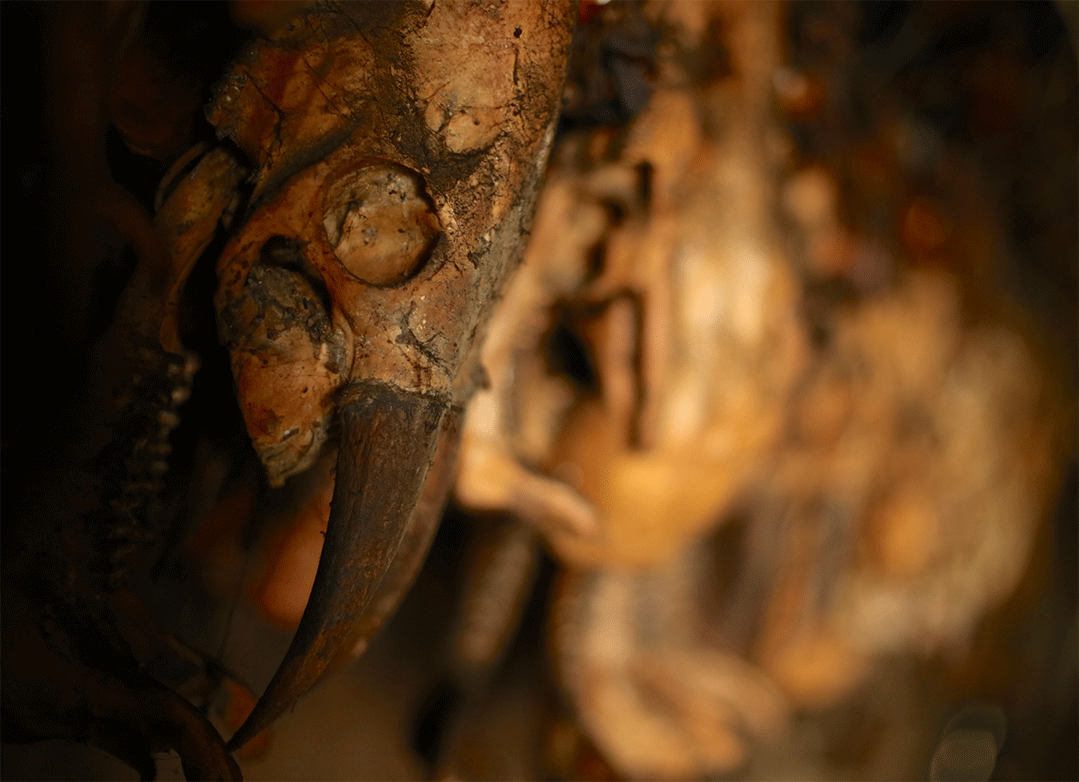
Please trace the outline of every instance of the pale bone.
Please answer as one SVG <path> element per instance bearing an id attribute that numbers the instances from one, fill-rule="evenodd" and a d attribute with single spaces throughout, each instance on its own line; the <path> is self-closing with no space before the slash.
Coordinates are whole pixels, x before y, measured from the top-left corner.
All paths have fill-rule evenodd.
<path id="1" fill-rule="evenodd" d="M 640 565 L 660 563 L 686 542 L 706 531 L 774 446 L 781 432 L 786 399 L 804 360 L 803 338 L 795 318 L 795 282 L 779 251 L 771 214 L 774 187 L 761 150 L 765 117 L 755 102 L 744 111 L 748 121 L 727 126 L 721 137 L 706 139 L 697 120 L 698 111 L 731 111 L 741 96 L 717 95 L 704 105 L 687 89 L 661 86 L 630 132 L 621 160 L 578 176 L 555 164 L 541 201 L 525 262 L 495 317 L 482 357 L 492 386 L 479 394 L 470 409 L 457 493 L 466 506 L 508 508 L 539 526 L 562 558 L 580 564 L 622 563 Z M 555 378 L 546 378 L 537 349 L 550 324 L 550 306 L 569 296 L 608 307 L 591 332 L 603 398 L 573 401 Z M 609 234 L 601 202 L 634 200 L 642 165 L 650 171 L 652 198 L 646 214 L 632 205 L 624 225 Z M 642 320 L 637 345 L 627 344 L 629 313 L 616 299 L 626 293 L 640 302 Z M 588 249 L 606 240 L 606 260 L 601 276 L 584 287 Z M 768 51 L 757 49 L 746 68 L 769 69 Z M 748 12 L 740 21 L 756 30 L 763 24 Z M 626 356 L 640 350 L 639 377 Z"/>
<path id="2" fill-rule="evenodd" d="M 834 273 L 829 254 L 844 235 L 835 185 L 821 168 L 806 169 L 778 195 L 779 172 L 769 167 L 780 134 L 767 117 L 773 71 L 779 66 L 774 10 L 764 5 L 672 3 L 665 10 L 683 44 L 692 49 L 713 14 L 722 21 L 735 75 L 693 93 L 661 84 L 629 133 L 619 161 L 576 172 L 574 147 L 555 157 L 524 266 L 495 317 L 482 357 L 492 382 L 470 408 L 457 493 L 467 507 L 507 509 L 542 530 L 559 559 L 572 567 L 555 601 L 555 663 L 586 730 L 619 772 L 632 777 L 693 777 L 732 770 L 746 759 L 748 737 L 775 741 L 789 707 L 818 708 L 849 695 L 884 655 L 961 649 L 979 620 L 1013 590 L 1028 562 L 1036 526 L 1052 494 L 1062 416 L 1042 363 L 1013 319 L 967 326 L 960 320 L 960 281 L 943 274 L 902 274 L 893 290 L 838 316 L 833 348 L 809 361 L 792 260 L 777 252 L 775 215 L 785 206 L 813 273 Z M 776 531 L 758 576 L 767 580 L 762 632 L 741 659 L 720 652 L 698 632 L 693 588 L 661 589 L 674 578 L 707 590 L 709 583 L 693 563 L 699 539 L 741 497 L 755 530 Z M 558 301 L 607 302 L 607 314 L 586 328 L 600 378 L 601 399 L 575 400 L 569 383 L 549 375 L 536 355 Z M 627 336 L 636 332 L 617 296 L 633 291 L 644 308 L 640 374 L 627 367 Z M 934 445 L 902 433 L 903 414 L 915 401 L 938 439 Z M 653 200 L 645 215 L 634 211 L 635 172 L 642 161 L 652 164 Z M 586 282 L 586 255 L 602 237 L 607 260 L 601 278 Z M 628 204 L 628 218 L 612 229 L 598 207 L 606 200 Z M 695 118 L 710 111 L 722 119 L 717 137 L 706 137 Z M 603 148 L 601 134 L 566 144 Z M 638 382 L 648 394 L 638 409 L 630 401 Z M 990 222 L 982 195 L 971 218 Z M 658 71 L 669 76 L 675 66 L 661 60 Z"/>
<path id="3" fill-rule="evenodd" d="M 763 145 L 766 116 L 757 103 L 742 106 L 737 95 L 713 94 L 711 106 L 684 88 L 661 87 L 631 130 L 620 159 L 580 174 L 572 170 L 573 149 L 556 159 L 542 197 L 525 262 L 495 315 L 482 358 L 491 383 L 469 407 L 456 492 L 468 507 L 507 509 L 542 530 L 560 558 L 577 566 L 602 566 L 610 570 L 568 579 L 555 621 L 560 670 L 587 731 L 621 772 L 635 777 L 689 777 L 732 770 L 745 760 L 749 737 L 772 741 L 781 734 L 787 713 L 786 701 L 760 669 L 734 656 L 716 651 L 693 631 L 691 616 L 650 614 L 638 601 L 650 591 L 668 608 L 694 610 L 692 573 L 662 563 L 686 561 L 687 545 L 710 528 L 753 475 L 763 470 L 783 431 L 786 404 L 805 359 L 804 337 L 796 318 L 796 284 L 780 251 L 770 212 L 775 195 Z M 604 308 L 585 328 L 599 376 L 601 399 L 577 399 L 566 380 L 548 375 L 539 350 L 552 324 L 552 305 L 565 298 Z M 747 120 L 709 138 L 698 123 L 698 111 L 730 111 L 734 105 Z M 776 24 L 775 8 L 760 5 L 734 17 L 732 34 Z M 587 280 L 588 252 L 601 240 L 606 244 L 605 265 L 598 279 Z M 613 232 L 604 204 L 615 202 L 628 214 Z M 642 170 L 650 172 L 651 204 L 638 204 Z M 768 60 L 756 46 L 745 66 L 768 69 Z"/>

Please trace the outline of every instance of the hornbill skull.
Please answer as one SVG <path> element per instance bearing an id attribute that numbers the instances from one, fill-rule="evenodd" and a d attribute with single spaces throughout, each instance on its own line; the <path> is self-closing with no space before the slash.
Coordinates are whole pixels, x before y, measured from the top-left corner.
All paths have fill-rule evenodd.
<path id="1" fill-rule="evenodd" d="M 478 345 L 493 303 L 518 260 L 552 137 L 561 80 L 574 15 L 571 7 L 553 3 L 513 2 L 489 8 L 438 2 L 432 5 L 370 3 L 343 8 L 316 6 L 246 52 L 217 91 L 208 116 L 220 135 L 236 144 L 257 172 L 243 222 L 219 258 L 216 303 L 220 336 L 229 350 L 244 422 L 274 485 L 310 466 L 333 431 L 339 439 L 339 458 L 326 539 L 311 597 L 287 656 L 255 710 L 229 744 L 238 747 L 293 704 L 339 654 L 376 629 L 368 613 L 384 613 L 388 590 L 399 593 L 415 573 L 425 547 L 405 537 L 429 540 L 440 503 L 424 499 L 446 490 L 424 486 L 439 442 L 449 440 L 478 375 Z M 448 486 L 444 469 L 438 469 L 438 484 Z"/>

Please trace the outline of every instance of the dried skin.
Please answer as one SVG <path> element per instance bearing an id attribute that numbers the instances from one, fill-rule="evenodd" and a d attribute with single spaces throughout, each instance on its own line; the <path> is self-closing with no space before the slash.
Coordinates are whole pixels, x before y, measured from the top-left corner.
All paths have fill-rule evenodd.
<path id="1" fill-rule="evenodd" d="M 1020 319 L 971 293 L 970 277 L 990 278 L 1001 240 L 981 199 L 966 213 L 943 191 L 890 194 L 899 162 L 925 130 L 896 119 L 894 150 L 861 147 L 851 156 L 867 209 L 881 203 L 897 227 L 894 246 L 850 217 L 851 184 L 819 160 L 777 188 L 785 142 L 768 116 L 773 96 L 793 114 L 809 117 L 828 101 L 822 82 L 779 66 L 772 11 L 685 3 L 644 13 L 671 23 L 653 58 L 648 30 L 608 42 L 613 97 L 635 122 L 625 135 L 605 129 L 569 138 L 548 180 L 527 263 L 498 313 L 482 358 L 493 384 L 471 405 L 459 498 L 471 508 L 508 509 L 541 531 L 571 572 L 559 597 L 556 644 L 562 679 L 588 732 L 626 776 L 695 777 L 738 767 L 754 740 L 775 740 L 791 705 L 811 711 L 846 698 L 878 670 L 881 658 L 961 650 L 984 615 L 1008 595 L 1026 567 L 1056 472 L 1062 416 L 1047 363 Z M 438 4 L 371 9 L 366 36 L 328 6 L 317 6 L 290 27 L 254 16 L 268 36 L 220 90 L 213 121 L 246 157 L 244 165 L 217 148 L 163 193 L 154 233 L 132 203 L 107 198 L 108 222 L 136 245 L 142 260 L 120 310 L 114 377 L 164 372 L 155 340 L 179 355 L 178 304 L 191 267 L 236 207 L 235 190 L 252 169 L 254 193 L 222 265 L 221 334 L 228 341 L 248 427 L 274 485 L 310 467 L 327 442 L 335 395 L 349 379 L 368 378 L 464 403 L 481 376 L 476 354 L 487 310 L 510 267 L 546 147 L 518 140 L 549 136 L 550 125 L 529 126 L 529 99 L 553 105 L 544 46 L 518 47 L 554 29 L 529 6 L 482 19 L 467 7 Z M 280 621 L 296 622 L 318 558 L 333 478 L 326 461 L 311 502 L 269 571 L 263 600 Z M 736 505 L 750 531 L 745 569 L 732 597 L 701 562 L 703 542 Z M 399 556 L 364 616 L 360 648 L 391 610 L 424 554 L 433 526 L 406 530 Z M 178 122 L 140 125 L 122 84 L 111 111 L 131 145 L 167 159 L 188 129 Z M 546 360 L 567 331 L 584 350 L 591 379 Z M 474 627 L 460 634 L 468 664 L 491 657 L 502 637 Z M 440 504 L 444 465 L 419 498 L 432 521 Z M 486 619 L 494 587 L 479 585 L 469 621 Z M 108 415 L 126 420 L 133 386 L 120 384 Z M 1004 115 L 981 94 L 977 116 L 990 128 Z M 820 305 L 822 281 L 849 298 Z M 404 50 L 389 32 L 398 19 L 408 31 Z M 723 624 L 707 609 L 729 598 Z M 795 229 L 782 244 L 777 213 Z M 168 444 L 137 440 L 140 454 Z"/>
<path id="2" fill-rule="evenodd" d="M 74 398 L 51 412 L 70 423 L 36 476 L 57 496 L 45 511 L 39 531 L 24 540 L 31 553 L 39 540 L 47 549 L 41 560 L 28 555 L 13 573 L 5 561 L 5 584 L 20 583 L 33 597 L 12 596 L 17 627 L 4 626 L 18 648 L 5 656 L 5 726 L 18 733 L 22 721 L 30 738 L 64 737 L 105 747 L 145 773 L 151 745 L 175 749 L 191 775 L 235 779 L 239 772 L 215 730 L 193 706 L 149 677 L 138 654 L 162 631 L 152 620 L 125 624 L 109 610 L 106 597 L 137 579 L 148 543 L 157 544 L 163 531 L 162 495 L 169 466 L 170 435 L 179 422 L 178 411 L 190 394 L 197 358 L 176 341 L 160 342 L 170 316 L 169 301 L 218 227 L 241 172 L 228 156 L 207 162 L 214 193 L 181 184 L 154 221 L 133 196 L 110 179 L 103 152 L 106 108 L 105 70 L 125 54 L 137 28 L 130 5 L 107 12 L 74 6 L 56 14 L 50 33 L 74 66 L 75 84 L 56 91 L 56 116 L 84 149 L 76 166 L 65 170 L 65 192 L 77 193 L 69 222 L 75 230 L 60 235 L 60 270 L 72 261 L 86 265 L 60 289 L 95 289 L 77 282 L 82 273 L 100 272 L 109 265 L 101 238 L 112 231 L 129 243 L 137 260 L 104 334 L 80 328 L 74 340 L 93 346 L 92 354 L 70 360 L 91 367 L 83 378 L 65 368 Z M 18 703 L 24 680 L 44 675 L 50 682 L 31 701 Z M 20 509 L 13 542 L 33 527 L 36 513 Z M 60 302 L 56 319 L 83 315 Z M 87 225 L 95 225 L 88 243 L 78 236 Z M 70 111 L 79 119 L 68 126 L 64 117 Z"/>

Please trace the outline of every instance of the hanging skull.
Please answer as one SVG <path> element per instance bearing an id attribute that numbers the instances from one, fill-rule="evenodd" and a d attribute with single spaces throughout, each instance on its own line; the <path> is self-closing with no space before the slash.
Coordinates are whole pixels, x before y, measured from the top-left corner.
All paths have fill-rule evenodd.
<path id="1" fill-rule="evenodd" d="M 508 510 L 539 529 L 568 571 L 556 591 L 552 625 L 555 665 L 582 727 L 618 772 L 635 778 L 694 778 L 733 771 L 748 761 L 754 741 L 776 742 L 794 708 L 818 709 L 848 696 L 886 653 L 935 652 L 962 642 L 982 616 L 1016 587 L 1050 496 L 1060 454 L 1055 429 L 1062 418 L 1046 370 L 1016 320 L 991 307 L 976 320 L 963 311 L 969 280 L 910 268 L 925 259 L 890 256 L 874 239 L 849 235 L 815 168 L 803 172 L 781 190 L 791 147 L 774 115 L 783 15 L 769 4 L 647 4 L 641 17 L 670 35 L 671 49 L 657 51 L 652 97 L 624 131 L 602 128 L 568 136 L 554 155 L 525 263 L 494 318 L 482 358 L 493 382 L 469 406 L 456 493 L 468 508 Z M 824 337 L 810 320 L 804 287 L 830 252 L 829 275 L 842 268 L 865 298 L 834 307 Z M 716 544 L 716 528 L 737 518 L 744 530 L 741 548 Z M 937 248 L 955 259 L 985 250 L 955 243 Z M 972 234 L 991 230 L 971 208 Z M 721 64 L 703 52 L 724 51 Z"/>
<path id="2" fill-rule="evenodd" d="M 798 322 L 795 278 L 783 255 L 771 214 L 774 185 L 767 144 L 774 134 L 768 119 L 767 95 L 745 87 L 746 95 L 726 95 L 724 80 L 688 87 L 673 61 L 663 61 L 660 82 L 645 109 L 618 142 L 603 131 L 567 140 L 552 165 L 523 269 L 513 281 L 483 352 L 492 388 L 479 394 L 470 407 L 458 494 L 471 507 L 508 507 L 541 526 L 561 556 L 577 564 L 645 564 L 663 561 L 687 541 L 703 533 L 772 450 L 781 433 L 786 400 L 805 360 L 804 338 Z M 736 62 L 738 77 L 753 85 L 766 78 L 779 52 L 762 46 L 775 13 L 744 13 L 743 28 L 730 41 L 749 40 Z M 550 371 L 543 358 L 555 341 L 569 338 L 579 359 L 577 371 Z M 675 6 L 666 13 L 694 17 L 704 9 Z M 592 157 L 581 172 L 576 161 Z"/>
<path id="3" fill-rule="evenodd" d="M 732 71 L 692 82 L 671 55 L 659 52 L 655 90 L 622 139 L 603 129 L 568 137 L 553 160 L 524 266 L 497 312 L 482 356 L 493 383 L 469 407 L 456 492 L 469 507 L 506 509 L 537 526 L 570 572 L 558 587 L 552 624 L 555 662 L 584 730 L 619 772 L 637 778 L 692 778 L 729 771 L 743 762 L 751 739 L 774 740 L 782 731 L 788 708 L 784 696 L 761 669 L 700 635 L 701 554 L 693 548 L 767 468 L 784 432 L 787 409 L 809 353 L 798 311 L 797 281 L 774 222 L 775 164 L 768 146 L 779 134 L 770 117 L 768 79 L 778 60 L 778 9 L 766 5 L 673 4 L 645 10 L 651 25 L 671 24 L 685 48 L 726 46 Z"/>
<path id="4" fill-rule="evenodd" d="M 372 3 L 345 8 L 315 6 L 246 53 L 219 88 L 209 114 L 212 124 L 253 162 L 254 186 L 242 223 L 218 261 L 217 307 L 220 336 L 230 351 L 238 398 L 249 433 L 274 485 L 311 466 L 333 431 L 338 432 L 338 464 L 326 540 L 311 598 L 287 658 L 254 712 L 230 743 L 238 747 L 310 687 L 338 653 L 346 650 L 375 628 L 362 620 L 364 608 L 400 594 L 422 559 L 422 554 L 437 519 L 437 502 L 423 503 L 424 519 L 414 517 L 439 441 L 452 436 L 456 418 L 474 389 L 477 342 L 503 282 L 516 264 L 553 133 L 558 82 L 573 16 L 566 10 L 528 2 L 485 10 L 442 2 L 431 6 Z M 394 561 L 405 536 L 412 555 Z"/>

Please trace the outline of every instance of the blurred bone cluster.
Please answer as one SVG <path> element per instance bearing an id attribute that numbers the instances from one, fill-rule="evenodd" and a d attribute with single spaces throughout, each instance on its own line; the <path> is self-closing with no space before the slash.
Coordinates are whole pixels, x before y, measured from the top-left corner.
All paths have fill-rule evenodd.
<path id="1" fill-rule="evenodd" d="M 559 682 L 583 731 L 618 775 L 634 778 L 697 778 L 744 769 L 758 747 L 777 747 L 795 734 L 797 721 L 853 697 L 891 661 L 965 655 L 982 620 L 1012 595 L 1030 565 L 1038 532 L 1052 508 L 1068 443 L 1071 410 L 1049 348 L 1000 280 L 1017 252 L 972 161 L 883 98 L 880 123 L 841 155 L 870 161 L 854 174 L 829 155 L 805 155 L 790 133 L 791 117 L 835 114 L 826 90 L 844 66 L 826 60 L 815 74 L 790 66 L 788 10 L 776 4 L 749 3 L 630 3 L 606 10 L 610 87 L 625 121 L 575 125 L 554 152 L 526 256 L 493 320 L 482 357 L 490 382 L 469 407 L 455 497 L 467 510 L 502 511 L 538 531 L 560 566 L 550 619 L 551 647 Z"/>

